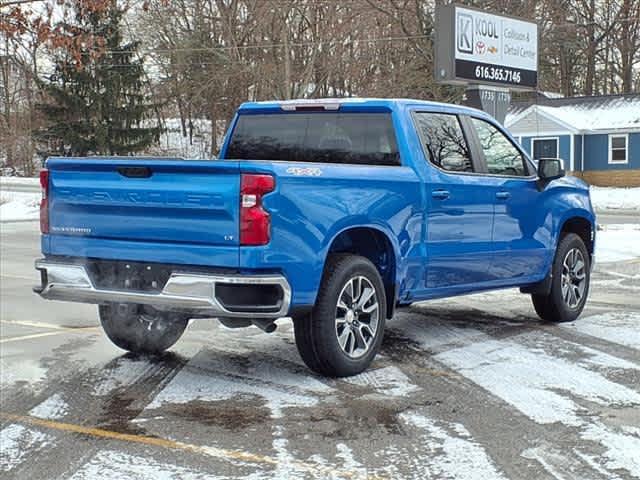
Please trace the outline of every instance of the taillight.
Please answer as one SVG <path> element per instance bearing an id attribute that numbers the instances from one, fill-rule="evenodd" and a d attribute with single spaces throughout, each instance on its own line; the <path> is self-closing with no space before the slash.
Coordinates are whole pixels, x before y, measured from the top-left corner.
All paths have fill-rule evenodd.
<path id="1" fill-rule="evenodd" d="M 262 204 L 262 199 L 263 195 L 274 190 L 275 186 L 274 176 L 262 174 L 241 174 L 240 209 L 240 245 L 264 245 L 269 243 L 270 239 L 271 220 L 268 212 L 263 209 Z"/>
<path id="2" fill-rule="evenodd" d="M 48 206 L 49 182 L 49 173 L 48 169 L 42 169 L 40 172 L 40 183 L 42 191 L 42 197 L 40 205 L 40 227 L 41 233 L 45 234 L 49 233 L 49 210 Z"/>

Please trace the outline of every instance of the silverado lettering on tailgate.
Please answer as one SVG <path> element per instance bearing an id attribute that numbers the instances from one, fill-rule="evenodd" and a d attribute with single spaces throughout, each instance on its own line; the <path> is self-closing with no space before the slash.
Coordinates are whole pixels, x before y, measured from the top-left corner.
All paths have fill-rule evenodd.
<path id="1" fill-rule="evenodd" d="M 60 189 L 55 192 L 57 197 L 68 203 L 85 204 L 105 204 L 117 206 L 133 205 L 146 206 L 179 206 L 197 208 L 224 207 L 224 202 L 221 194 L 181 192 L 145 191 L 107 190 L 71 189 Z"/>

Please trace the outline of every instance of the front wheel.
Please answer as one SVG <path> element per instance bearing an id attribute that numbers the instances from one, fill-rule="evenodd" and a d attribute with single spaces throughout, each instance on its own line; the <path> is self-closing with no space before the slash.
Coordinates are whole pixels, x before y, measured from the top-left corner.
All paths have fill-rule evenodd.
<path id="1" fill-rule="evenodd" d="M 590 257 L 583 240 L 578 235 L 571 233 L 563 237 L 558 246 L 552 267 L 552 280 L 549 295 L 532 294 L 532 299 L 534 307 L 541 319 L 551 322 L 567 322 L 575 320 L 581 313 L 586 303 L 590 282 Z"/>
<path id="2" fill-rule="evenodd" d="M 110 340 L 117 346 L 123 349 L 134 353 L 153 354 L 161 353 L 173 346 L 182 335 L 188 324 L 188 318 L 174 313 L 159 311 L 147 306 L 126 304 L 99 305 L 99 315 L 102 326 Z"/>
<path id="3" fill-rule="evenodd" d="M 300 355 L 309 368 L 322 375 L 334 377 L 344 377 L 360 373 L 370 365 L 378 351 L 382 340 L 386 313 L 386 302 L 384 286 L 378 270 L 367 258 L 353 255 L 332 255 L 327 262 L 320 290 L 311 315 L 294 319 L 295 338 Z"/>

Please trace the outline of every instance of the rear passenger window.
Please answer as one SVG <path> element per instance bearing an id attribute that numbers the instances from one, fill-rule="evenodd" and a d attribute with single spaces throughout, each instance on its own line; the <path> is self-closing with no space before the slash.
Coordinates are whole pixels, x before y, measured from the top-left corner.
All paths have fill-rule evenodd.
<path id="1" fill-rule="evenodd" d="M 515 176 L 524 176 L 528 175 L 524 162 L 524 158 L 518 150 L 504 134 L 494 126 L 486 121 L 475 118 L 470 118 L 476 130 L 483 151 L 487 166 L 488 173 L 493 174 Z"/>
<path id="2" fill-rule="evenodd" d="M 232 135 L 225 158 L 230 159 L 273 160 L 286 161 L 378 165 L 401 165 L 390 113 L 319 113 L 308 113 L 241 114 Z"/>
<path id="3" fill-rule="evenodd" d="M 434 113 L 423 113 L 415 113 L 417 126 L 421 140 L 431 162 L 435 165 L 445 170 L 457 172 L 473 172 L 473 167 L 469 150 L 457 115 Z"/>

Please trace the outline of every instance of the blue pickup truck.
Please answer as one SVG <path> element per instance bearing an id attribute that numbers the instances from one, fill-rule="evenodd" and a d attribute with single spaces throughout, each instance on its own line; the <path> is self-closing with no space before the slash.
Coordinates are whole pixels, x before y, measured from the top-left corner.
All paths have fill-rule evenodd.
<path id="1" fill-rule="evenodd" d="M 565 175 L 561 159 L 539 159 L 535 165 L 507 132 L 486 113 L 460 106 L 413 100 L 367 99 L 327 99 L 245 103 L 237 111 L 217 160 L 199 161 L 165 158 L 50 158 L 41 174 L 42 193 L 41 220 L 43 258 L 35 262 L 42 279 L 35 291 L 47 299 L 99 304 L 100 320 L 110 340 L 126 351 L 152 353 L 168 349 L 179 339 L 191 318 L 216 317 L 227 327 L 256 326 L 269 333 L 276 329 L 276 318 L 293 318 L 296 344 L 303 360 L 313 370 L 328 377 L 359 374 L 371 363 L 381 344 L 386 319 L 392 319 L 395 309 L 419 301 L 516 286 L 531 297 L 539 317 L 550 322 L 572 321 L 581 313 L 587 299 L 595 239 L 595 218 L 586 183 Z"/>

